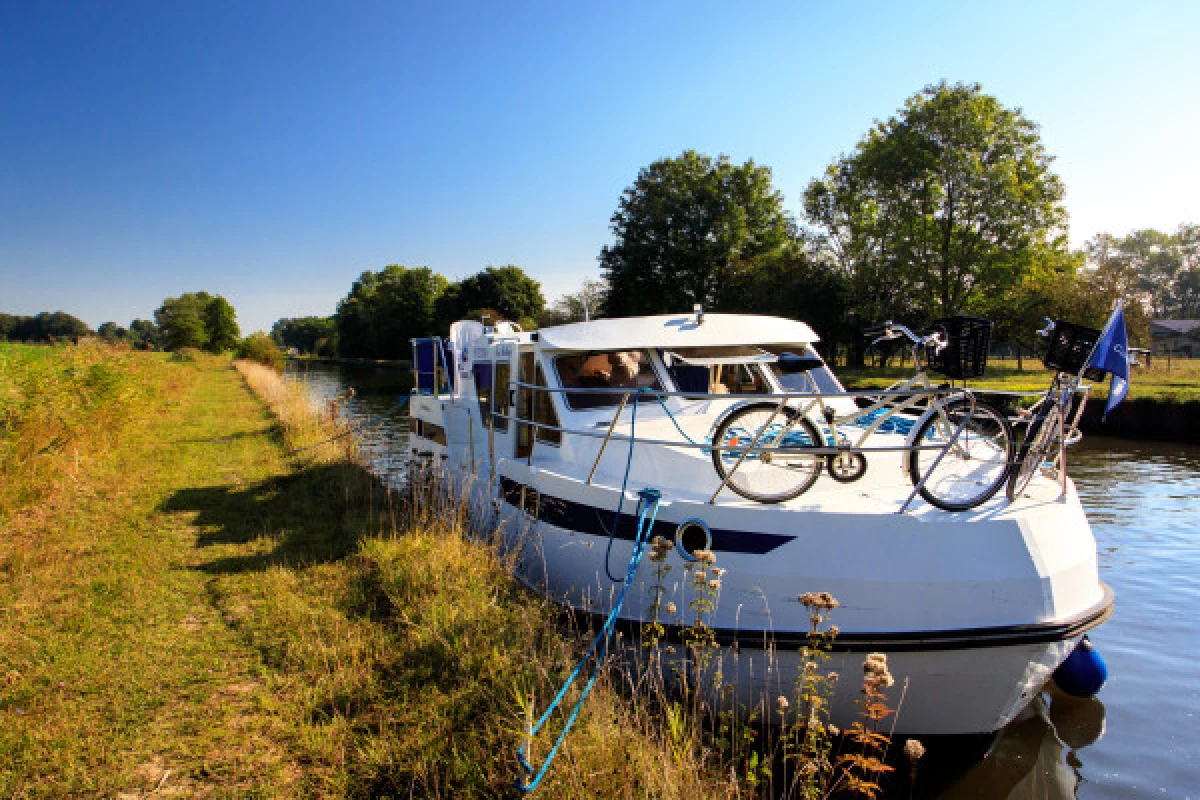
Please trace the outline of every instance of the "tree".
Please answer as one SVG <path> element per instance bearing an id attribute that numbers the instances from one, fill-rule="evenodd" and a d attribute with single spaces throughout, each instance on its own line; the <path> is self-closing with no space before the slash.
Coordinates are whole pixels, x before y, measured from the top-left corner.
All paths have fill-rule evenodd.
<path id="1" fill-rule="evenodd" d="M 8 338 L 14 341 L 37 342 L 49 342 L 61 339 L 74 340 L 91 333 L 91 329 L 81 320 L 65 312 L 42 312 L 32 317 L 24 316 L 9 317 L 0 323 L 8 328 Z"/>
<path id="2" fill-rule="evenodd" d="M 0 340 L 16 339 L 14 332 L 28 317 L 21 316 L 4 313 L 0 313 Z"/>
<path id="3" fill-rule="evenodd" d="M 848 327 L 848 282 L 846 273 L 835 262 L 820 251 L 807 251 L 802 241 L 797 240 L 794 245 L 780 252 L 761 257 L 736 276 L 728 291 L 727 310 L 783 316 L 807 322 L 822 338 L 817 348 L 828 358 L 832 357 L 839 342 L 852 342 L 858 332 Z"/>
<path id="4" fill-rule="evenodd" d="M 409 268 L 399 265 L 390 265 L 377 273 L 365 271 L 353 285 L 349 294 L 339 304 L 335 315 L 340 352 L 346 356 L 389 359 L 406 358 L 410 355 L 409 339 L 429 335 L 433 332 L 435 304 L 448 285 L 445 278 L 426 267 Z"/>
<path id="5" fill-rule="evenodd" d="M 128 338 L 128 331 L 114 322 L 108 321 L 100 325 L 97 329 L 97 335 L 106 341 L 113 342 L 124 340 Z"/>
<path id="6" fill-rule="evenodd" d="M 201 292 L 186 293 L 174 298 L 166 298 L 160 308 L 155 311 L 155 319 L 163 348 L 172 351 L 185 347 L 204 349 L 217 353 L 237 348 L 240 335 L 236 321 L 236 312 L 224 297 Z"/>
<path id="7" fill-rule="evenodd" d="M 214 353 L 220 353 L 233 350 L 239 346 L 240 330 L 236 320 L 236 312 L 230 303 L 223 297 L 218 295 L 210 299 L 205 306 L 203 314 L 207 338 L 206 349 Z"/>
<path id="8" fill-rule="evenodd" d="M 1040 141 L 1037 126 L 1016 109 L 1007 109 L 975 84 L 948 85 L 944 82 L 928 87 L 908 99 L 898 115 L 874 125 L 849 156 L 842 157 L 809 185 L 804 198 L 807 218 L 827 231 L 832 251 L 851 277 L 851 286 L 863 323 L 903 317 L 917 322 L 964 311 L 982 298 L 998 296 L 1016 286 L 1030 271 L 1039 247 L 1066 252 L 1063 188 Z"/>
<path id="9" fill-rule="evenodd" d="M 299 318 L 286 318 L 278 320 L 272 328 L 271 335 L 276 344 L 285 348 L 293 348 L 303 353 L 332 356 L 336 354 L 336 344 L 337 332 L 335 317 L 308 316 Z"/>
<path id="10" fill-rule="evenodd" d="M 547 309 L 542 318 L 542 325 L 564 324 L 599 318 L 605 316 L 606 286 L 602 281 L 586 280 L 576 292 L 562 296 L 551 309 Z"/>
<path id="11" fill-rule="evenodd" d="M 610 223 L 617 241 L 601 250 L 600 263 L 608 284 L 607 313 L 616 316 L 687 309 L 697 302 L 712 310 L 720 310 L 734 277 L 761 256 L 777 253 L 787 246 L 795 226 L 784 210 L 781 194 L 772 187 L 770 170 L 751 161 L 737 167 L 724 154 L 715 159 L 688 150 L 678 157 L 659 160 L 641 170 L 634 184 L 625 190 Z"/>
<path id="12" fill-rule="evenodd" d="M 157 349 L 160 345 L 160 334 L 158 328 L 152 321 L 143 319 L 134 319 L 129 328 L 129 341 L 134 348 L 141 350 L 150 350 Z"/>
<path id="13" fill-rule="evenodd" d="M 456 294 L 456 300 L 459 307 L 466 310 L 481 308 L 495 309 L 508 319 L 536 318 L 543 310 L 545 303 L 539 282 L 531 278 L 520 268 L 512 264 L 499 267 L 490 266 L 460 282 Z"/>

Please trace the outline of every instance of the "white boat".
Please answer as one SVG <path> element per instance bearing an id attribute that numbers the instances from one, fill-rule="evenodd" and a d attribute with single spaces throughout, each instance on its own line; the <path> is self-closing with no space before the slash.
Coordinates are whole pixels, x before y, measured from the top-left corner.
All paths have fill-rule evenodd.
<path id="1" fill-rule="evenodd" d="M 727 415 L 750 403 L 777 403 L 797 410 L 819 395 L 836 414 L 850 413 L 858 406 L 816 354 L 817 335 L 803 322 L 771 317 L 698 313 L 597 320 L 525 332 L 508 323 L 457 322 L 448 338 L 414 341 L 416 387 L 411 398 L 411 454 L 461 482 L 480 508 L 494 509 L 509 546 L 518 550 L 518 579 L 565 607 L 602 618 L 614 607 L 634 545 L 638 492 L 648 486 L 661 494 L 652 534 L 674 542 L 663 596 L 656 598 L 656 566 L 643 561 L 632 578 L 617 620 L 633 634 L 656 613 L 671 635 L 692 621 L 681 613 L 663 615 L 668 603 L 685 611 L 694 597 L 684 570 L 697 550 L 711 550 L 723 571 L 716 606 L 705 618 L 722 647 L 714 666 L 741 703 L 790 695 L 811 623 L 801 595 L 827 591 L 841 603 L 829 620 L 839 628 L 826 667 L 842 673 L 832 700 L 832 721 L 843 726 L 856 717 L 864 654 L 885 652 L 897 684 L 887 690 L 900 734 L 953 734 L 994 732 L 1019 715 L 1084 635 L 1111 615 L 1113 594 L 1098 578 L 1095 541 L 1071 481 L 1038 476 L 1014 503 L 999 494 L 964 512 L 935 507 L 916 491 L 911 465 L 915 424 L 882 426 L 850 445 L 830 441 L 821 413 L 808 414 L 826 441 L 806 443 L 817 454 L 857 453 L 866 459 L 867 471 L 856 480 L 835 480 L 826 473 L 792 499 L 763 504 L 737 494 L 715 467 L 713 435 Z M 805 381 L 795 382 L 780 365 L 796 355 L 803 359 Z M 730 470 L 747 449 L 744 434 L 740 449 L 729 447 Z M 743 474 L 753 480 L 763 461 L 751 457 Z"/>

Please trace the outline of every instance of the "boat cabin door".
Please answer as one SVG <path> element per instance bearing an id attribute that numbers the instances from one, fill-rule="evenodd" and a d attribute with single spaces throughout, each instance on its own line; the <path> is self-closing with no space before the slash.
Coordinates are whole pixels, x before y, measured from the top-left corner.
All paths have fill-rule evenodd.
<path id="1" fill-rule="evenodd" d="M 518 419 L 524 421 L 516 423 L 515 451 L 515 458 L 529 458 L 532 452 L 534 439 L 534 427 L 526 421 L 534 418 L 534 392 L 527 387 L 535 383 L 535 353 L 530 350 L 518 353 L 518 381 L 521 385 L 517 389 L 515 414 Z"/>

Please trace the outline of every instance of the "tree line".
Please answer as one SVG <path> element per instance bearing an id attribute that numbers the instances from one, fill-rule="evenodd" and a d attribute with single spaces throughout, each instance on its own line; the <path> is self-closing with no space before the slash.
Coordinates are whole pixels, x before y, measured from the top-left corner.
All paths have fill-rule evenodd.
<path id="1" fill-rule="evenodd" d="M 58 341 L 76 341 L 87 336 L 95 336 L 113 343 L 121 342 L 142 350 L 177 350 L 188 347 L 218 353 L 236 350 L 243 344 L 234 309 L 225 297 L 201 291 L 185 293 L 177 297 L 167 297 L 154 313 L 154 320 L 134 319 L 127 328 L 112 321 L 104 322 L 94 331 L 82 320 L 65 312 L 44 312 L 31 316 L 25 316 L 0 313 L 0 340 L 34 343 L 48 343 Z"/>
<path id="2" fill-rule="evenodd" d="M 973 84 L 940 82 L 918 91 L 889 119 L 875 122 L 850 151 L 836 158 L 804 191 L 802 217 L 790 214 L 767 166 L 689 151 L 645 166 L 620 198 L 610 222 L 614 240 L 599 253 L 601 275 L 546 309 L 538 284 L 516 266 L 492 267 L 455 284 L 427 267 L 390 266 L 361 275 L 332 316 L 279 320 L 272 334 L 282 345 L 308 352 L 378 358 L 407 358 L 409 338 L 445 332 L 452 320 L 484 314 L 520 321 L 523 326 L 557 324 L 592 317 L 678 312 L 700 302 L 707 310 L 781 315 L 806 320 L 821 334 L 826 355 L 838 349 L 857 362 L 862 355 L 861 329 L 892 318 L 917 327 L 956 313 L 995 319 L 995 338 L 1031 352 L 1044 315 L 1099 327 L 1117 297 L 1133 298 L 1127 316 L 1133 339 L 1145 341 L 1148 317 L 1200 317 L 1200 226 L 1186 224 L 1173 233 L 1144 230 L 1120 237 L 1100 233 L 1079 250 L 1069 248 L 1063 186 L 1034 122 Z"/>
<path id="3" fill-rule="evenodd" d="M 456 283 L 425 266 L 388 265 L 378 272 L 366 271 L 356 280 L 331 317 L 282 318 L 273 325 L 272 336 L 280 346 L 319 355 L 377 359 L 407 359 L 410 354 L 409 339 L 445 332 L 455 320 L 466 318 L 515 321 L 530 329 L 538 326 L 546 306 L 540 284 L 515 265 L 490 266 Z"/>

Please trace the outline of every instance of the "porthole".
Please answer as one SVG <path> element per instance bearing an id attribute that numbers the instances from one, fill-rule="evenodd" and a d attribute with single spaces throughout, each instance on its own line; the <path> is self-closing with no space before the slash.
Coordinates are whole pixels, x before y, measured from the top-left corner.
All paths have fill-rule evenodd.
<path id="1" fill-rule="evenodd" d="M 682 522 L 676 529 L 675 538 L 676 548 L 685 560 L 691 562 L 696 560 L 695 552 L 711 549 L 712 540 L 711 531 L 706 523 L 699 519 L 691 518 Z"/>

